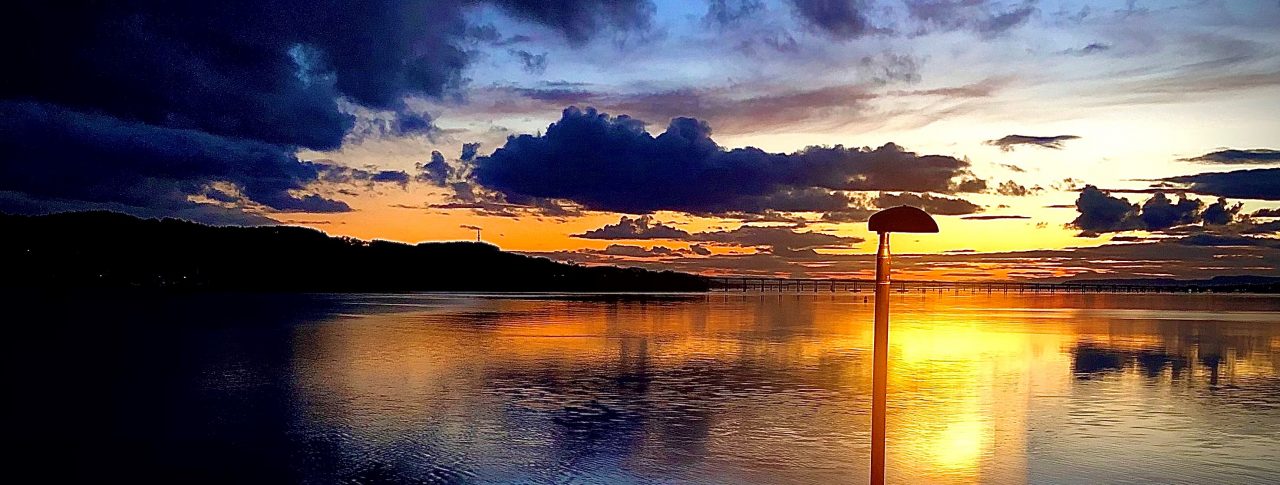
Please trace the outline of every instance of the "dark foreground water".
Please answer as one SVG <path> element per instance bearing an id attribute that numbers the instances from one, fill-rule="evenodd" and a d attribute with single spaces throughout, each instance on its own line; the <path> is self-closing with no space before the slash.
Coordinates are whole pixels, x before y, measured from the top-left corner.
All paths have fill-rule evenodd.
<path id="1" fill-rule="evenodd" d="M 4 296 L 11 417 L 9 469 L 41 480 L 123 478 L 137 482 L 337 482 L 808 483 L 865 482 L 868 472 L 871 307 L 862 294 L 712 295 L 649 297 L 406 295 Z M 896 483 L 1280 483 L 1280 298 L 1263 296 L 894 294 L 887 476 Z"/>

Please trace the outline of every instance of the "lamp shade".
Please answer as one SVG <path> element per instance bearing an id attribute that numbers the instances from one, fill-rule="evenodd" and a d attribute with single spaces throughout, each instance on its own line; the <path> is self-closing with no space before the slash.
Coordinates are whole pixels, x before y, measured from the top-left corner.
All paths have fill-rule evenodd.
<path id="1" fill-rule="evenodd" d="M 935 233 L 939 231 L 938 225 L 930 215 L 918 208 L 903 205 L 883 210 L 872 215 L 867 222 L 870 231 L 881 233 L 886 232 Z"/>

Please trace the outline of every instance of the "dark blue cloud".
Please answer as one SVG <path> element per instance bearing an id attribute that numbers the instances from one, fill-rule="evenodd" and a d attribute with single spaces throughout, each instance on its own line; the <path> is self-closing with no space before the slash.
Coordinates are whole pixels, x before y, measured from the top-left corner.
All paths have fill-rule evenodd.
<path id="1" fill-rule="evenodd" d="M 1184 159 L 1184 161 L 1219 164 L 1262 164 L 1267 165 L 1280 164 L 1280 150 L 1262 149 L 1248 149 L 1244 150 L 1234 149 L 1229 149 L 1209 153 L 1196 157 Z"/>
<path id="2" fill-rule="evenodd" d="M 841 39 L 851 39 L 873 34 L 887 32 L 887 30 L 874 26 L 866 15 L 869 6 L 866 0 L 791 0 L 796 15 L 802 20 L 814 28 L 834 38 Z"/>
<path id="3" fill-rule="evenodd" d="M 393 183 L 403 185 L 407 184 L 410 179 L 409 175 L 406 172 L 400 171 L 383 170 L 372 174 L 369 181 L 377 183 Z"/>
<path id="4" fill-rule="evenodd" d="M 419 164 L 420 173 L 416 176 L 418 180 L 424 182 L 443 187 L 454 173 L 454 169 L 447 163 L 443 155 L 438 151 L 431 152 L 431 161 L 425 164 Z"/>
<path id="5" fill-rule="evenodd" d="M 1116 197 L 1092 185 L 1086 185 L 1075 202 L 1079 216 L 1070 224 L 1083 231 L 1082 235 L 1093 236 L 1102 233 L 1135 230 L 1179 232 L 1179 227 L 1186 229 L 1188 225 L 1203 223 L 1209 225 L 1225 225 L 1235 222 L 1243 206 L 1239 203 L 1233 204 L 1222 198 L 1207 206 L 1203 202 L 1181 195 L 1176 203 L 1162 192 L 1156 192 L 1141 205 L 1133 204 L 1124 198 Z M 1190 228 L 1200 230 L 1198 225 Z"/>
<path id="6" fill-rule="evenodd" d="M 98 2 L 69 5 L 29 2 L 9 15 L 15 25 L 4 34 L 7 67 L 24 75 L 7 77 L 0 86 L 0 97 L 33 99 L 152 125 L 202 130 L 208 133 L 321 150 L 336 148 L 354 120 L 339 110 L 334 98 L 340 95 L 371 108 L 396 108 L 405 94 L 438 95 L 461 82 L 461 71 L 468 61 L 466 53 L 451 42 L 465 30 L 459 7 L 452 2 L 336 1 L 311 2 L 234 0 L 225 2 Z"/>
<path id="7" fill-rule="evenodd" d="M 1189 191 L 1201 194 L 1233 198 L 1267 200 L 1280 200 L 1280 168 L 1241 170 L 1226 172 L 1213 172 L 1165 178 L 1160 180 L 1190 185 Z"/>
<path id="8" fill-rule="evenodd" d="M 1205 208 L 1201 216 L 1203 220 L 1206 224 L 1221 225 L 1229 224 L 1236 220 L 1239 213 L 1243 207 L 1243 203 L 1229 204 L 1225 198 L 1219 198 L 1217 201 Z"/>
<path id="9" fill-rule="evenodd" d="M 692 118 L 674 118 L 663 133 L 653 137 L 645 129 L 645 122 L 623 115 L 612 117 L 590 108 L 583 110 L 571 106 L 541 135 L 513 136 L 490 156 L 476 158 L 472 174 L 481 185 L 511 195 L 570 200 L 590 209 L 637 213 L 671 210 L 699 213 L 777 209 L 767 205 L 789 203 L 799 197 L 822 204 L 822 208 L 788 205 L 786 210 L 830 211 L 833 197 L 822 197 L 815 191 L 895 191 L 951 193 L 985 183 L 975 183 L 968 162 L 947 156 L 917 154 L 890 143 L 878 148 L 812 147 L 790 154 L 771 153 L 752 147 L 725 150 L 713 141 L 709 124 Z M 771 197 L 778 200 L 760 206 Z"/>
<path id="10" fill-rule="evenodd" d="M 192 195 L 219 201 L 255 202 L 276 210 L 322 212 L 350 210 L 345 203 L 302 192 L 319 177 L 319 168 L 293 156 L 300 149 L 327 150 L 338 148 L 357 121 L 338 104 L 338 98 L 374 111 L 394 112 L 381 131 L 396 136 L 430 134 L 436 129 L 427 115 L 406 111 L 406 96 L 440 97 L 460 86 L 471 54 L 457 44 L 471 33 L 463 18 L 465 10 L 483 3 L 495 4 L 513 16 L 549 25 L 576 43 L 613 28 L 646 26 L 652 13 L 647 2 L 565 1 L 372 0 L 368 1 L 230 0 L 219 2 L 17 2 L 0 19 L 0 47 L 9 75 L 0 77 L 0 103 L 5 129 L 0 132 L 2 188 L 40 200 L 52 197 L 153 210 L 185 207 Z M 370 175 L 369 181 L 402 183 L 408 174 L 385 172 Z M 214 182 L 233 183 L 244 200 L 208 186 Z"/>
<path id="11" fill-rule="evenodd" d="M 1200 201 L 1187 198 L 1184 194 L 1175 204 L 1164 193 L 1156 193 L 1142 205 L 1140 217 L 1144 227 L 1149 230 L 1162 230 L 1178 225 L 1191 224 L 1197 222 L 1201 217 L 1200 212 L 1204 205 Z"/>
<path id="12" fill-rule="evenodd" d="M 475 142 L 471 143 L 463 143 L 460 155 L 460 160 L 464 162 L 471 162 L 477 154 L 481 146 L 480 142 Z"/>
<path id="13" fill-rule="evenodd" d="M 296 196 L 291 192 L 304 189 L 319 177 L 322 166 L 299 160 L 278 146 L 258 141 L 223 137 L 195 130 L 170 128 L 128 122 L 108 116 L 79 113 L 47 104 L 0 101 L 0 168 L 0 189 L 24 193 L 36 197 L 122 204 L 145 207 L 185 206 L 189 195 L 205 194 L 207 186 L 216 182 L 234 183 L 246 199 L 283 211 L 341 212 L 350 209 L 344 203 L 315 196 Z"/>
<path id="14" fill-rule="evenodd" d="M 1140 210 L 1138 206 L 1130 203 L 1127 199 L 1112 196 L 1092 185 L 1087 185 L 1081 191 L 1075 203 L 1079 216 L 1070 224 L 1083 231 L 1085 235 L 1138 229 L 1141 224 L 1138 214 Z"/>

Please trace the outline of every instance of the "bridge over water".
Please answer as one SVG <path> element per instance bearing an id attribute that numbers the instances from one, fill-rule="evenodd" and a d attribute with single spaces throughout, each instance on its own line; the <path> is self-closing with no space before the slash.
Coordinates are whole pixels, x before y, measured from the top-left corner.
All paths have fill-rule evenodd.
<path id="1" fill-rule="evenodd" d="M 894 292 L 905 293 L 1111 293 L 1189 293 L 1232 290 L 1225 288 L 1219 288 L 1191 285 L 1147 285 L 1099 282 L 1068 282 L 1046 283 L 1011 281 L 922 281 L 901 280 L 892 282 L 891 287 Z M 782 278 L 751 276 L 721 276 L 712 278 L 711 291 L 720 292 L 811 293 L 874 293 L 875 280 L 820 278 Z"/>

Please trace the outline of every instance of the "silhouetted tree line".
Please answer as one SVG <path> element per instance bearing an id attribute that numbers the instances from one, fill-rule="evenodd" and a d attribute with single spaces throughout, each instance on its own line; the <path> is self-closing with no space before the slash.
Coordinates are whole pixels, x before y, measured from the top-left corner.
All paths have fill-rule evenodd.
<path id="1" fill-rule="evenodd" d="M 1 286 L 24 288 L 114 288 L 127 287 L 229 290 L 325 291 L 706 291 L 708 279 L 684 273 L 613 267 L 587 267 L 505 252 L 487 243 L 451 242 L 410 244 L 329 236 L 314 229 L 293 226 L 219 227 L 172 219 L 143 219 L 112 212 L 79 212 L 36 216 L 0 215 Z"/>

